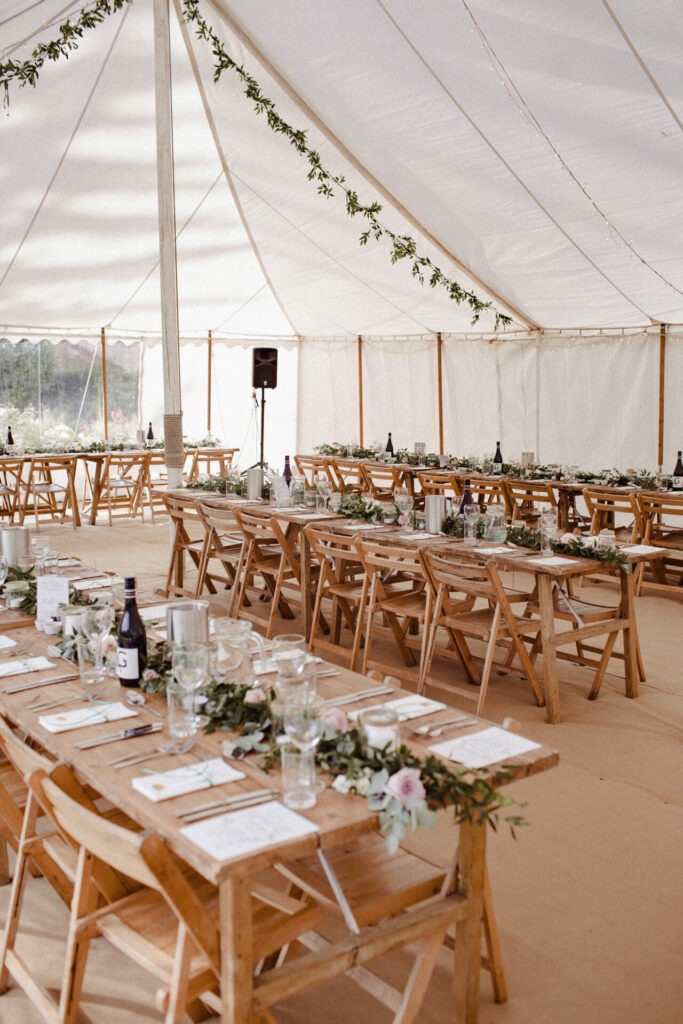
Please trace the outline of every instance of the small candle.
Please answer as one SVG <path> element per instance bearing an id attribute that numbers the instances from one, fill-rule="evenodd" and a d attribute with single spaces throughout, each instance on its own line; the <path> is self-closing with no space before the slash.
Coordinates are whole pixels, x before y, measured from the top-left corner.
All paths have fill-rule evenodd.
<path id="1" fill-rule="evenodd" d="M 370 748 L 390 752 L 398 749 L 400 745 L 399 721 L 396 712 L 391 709 L 381 707 L 366 709 L 360 715 L 361 727 L 366 744 Z"/>

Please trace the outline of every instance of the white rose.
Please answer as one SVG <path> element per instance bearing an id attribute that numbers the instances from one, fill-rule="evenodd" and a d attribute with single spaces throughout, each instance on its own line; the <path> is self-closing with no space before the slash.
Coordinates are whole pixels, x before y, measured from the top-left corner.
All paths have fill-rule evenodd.
<path id="1" fill-rule="evenodd" d="M 331 786 L 341 793 L 346 794 L 350 793 L 350 784 L 346 776 L 342 775 L 338 775 Z"/>
<path id="2" fill-rule="evenodd" d="M 355 782 L 355 788 L 356 792 L 360 795 L 366 795 L 370 787 L 370 780 L 369 776 L 365 775 Z"/>

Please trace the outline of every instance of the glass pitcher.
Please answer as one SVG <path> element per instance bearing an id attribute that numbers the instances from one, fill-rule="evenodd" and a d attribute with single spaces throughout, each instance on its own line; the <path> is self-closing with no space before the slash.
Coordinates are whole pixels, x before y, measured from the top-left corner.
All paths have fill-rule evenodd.
<path id="1" fill-rule="evenodd" d="M 485 522 L 485 539 L 495 543 L 500 543 L 505 542 L 507 535 L 507 529 L 505 521 L 505 506 L 501 504 L 492 504 L 487 507 Z"/>
<path id="2" fill-rule="evenodd" d="M 252 658 L 251 649 L 254 645 L 258 650 L 261 666 L 265 670 L 267 666 L 267 659 L 263 640 L 259 634 L 252 631 L 251 621 L 226 618 L 220 618 L 213 621 L 217 644 L 216 659 L 217 674 L 225 680 L 247 686 L 252 686 L 257 681 Z"/>

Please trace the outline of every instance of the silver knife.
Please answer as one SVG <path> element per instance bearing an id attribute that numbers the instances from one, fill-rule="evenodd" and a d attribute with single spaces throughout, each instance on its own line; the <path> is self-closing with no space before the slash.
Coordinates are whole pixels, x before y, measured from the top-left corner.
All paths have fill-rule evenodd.
<path id="1" fill-rule="evenodd" d="M 81 741 L 74 744 L 75 747 L 83 750 L 112 742 L 131 738 L 161 731 L 163 727 L 163 723 L 148 723 L 148 724 L 130 728 L 113 734 L 98 738 Z"/>
<path id="2" fill-rule="evenodd" d="M 323 707 L 334 706 L 341 706 L 377 696 L 387 695 L 394 692 L 394 688 L 386 686 L 376 687 L 376 688 L 343 695 L 323 701 Z"/>
<path id="3" fill-rule="evenodd" d="M 12 687 L 6 688 L 1 691 L 6 694 L 12 694 L 32 689 L 72 680 L 78 678 L 78 673 L 58 676 L 22 684 Z"/>

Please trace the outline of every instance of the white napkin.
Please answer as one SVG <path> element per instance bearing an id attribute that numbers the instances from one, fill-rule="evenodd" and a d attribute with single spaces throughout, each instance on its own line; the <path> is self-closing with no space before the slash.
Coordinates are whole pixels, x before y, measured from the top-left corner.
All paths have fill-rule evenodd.
<path id="1" fill-rule="evenodd" d="M 476 548 L 477 553 L 480 554 L 508 553 L 509 549 L 505 546 L 497 546 L 493 547 L 488 547 Z"/>
<path id="2" fill-rule="evenodd" d="M 39 717 L 39 723 L 48 731 L 52 733 L 59 733 L 70 730 L 136 716 L 137 712 L 120 702 L 93 704 L 87 707 Z"/>
<path id="3" fill-rule="evenodd" d="M 443 742 L 429 748 L 430 751 L 449 760 L 457 762 L 471 768 L 480 768 L 515 757 L 539 747 L 537 743 L 498 727 L 494 726 L 481 731 Z"/>
<path id="4" fill-rule="evenodd" d="M 560 566 L 570 564 L 576 564 L 577 560 L 560 556 L 544 556 L 542 557 L 535 557 L 529 560 L 532 562 L 539 565 L 554 566 Z"/>
<path id="5" fill-rule="evenodd" d="M 17 646 L 17 641 L 5 635 L 0 635 L 0 650 L 10 649 Z"/>
<path id="6" fill-rule="evenodd" d="M 122 584 L 124 578 L 116 576 L 110 577 L 108 576 L 103 578 L 87 580 L 82 582 L 74 582 L 74 587 L 81 591 L 89 591 L 95 589 Z"/>
<path id="7" fill-rule="evenodd" d="M 386 524 L 373 522 L 371 523 L 362 523 L 340 524 L 337 525 L 343 525 L 344 529 L 352 531 L 368 530 L 373 529 L 381 528 Z"/>
<path id="8" fill-rule="evenodd" d="M 245 778 L 245 774 L 230 766 L 220 758 L 192 764 L 164 772 L 137 777 L 132 780 L 132 787 L 155 803 L 170 798 L 232 782 Z"/>
<path id="9" fill-rule="evenodd" d="M 447 707 L 445 703 L 415 695 L 394 699 L 371 707 L 389 709 L 396 711 L 400 722 L 434 713 Z M 350 713 L 348 717 L 354 720 L 361 714 L 360 709 Z M 464 713 L 462 717 L 468 717 Z"/>
<path id="10" fill-rule="evenodd" d="M 289 518 L 296 519 L 304 518 L 309 519 L 326 519 L 331 517 L 332 513 L 315 512 L 294 514 L 290 514 L 288 509 L 282 510 L 288 512 Z"/>
<path id="11" fill-rule="evenodd" d="M 14 662 L 4 664 L 0 665 L 0 678 L 43 670 L 55 667 L 53 662 L 50 662 L 44 655 L 32 658 L 20 659 Z"/>
<path id="12" fill-rule="evenodd" d="M 436 539 L 440 538 L 444 535 L 440 533 L 430 533 L 422 531 L 417 531 L 412 534 L 400 534 L 400 540 L 409 542 L 416 541 L 420 541 L 428 539 Z"/>
<path id="13" fill-rule="evenodd" d="M 665 550 L 661 547 L 657 547 L 641 544 L 636 544 L 621 548 L 622 551 L 628 554 L 638 555 L 653 554 Z"/>
<path id="14" fill-rule="evenodd" d="M 216 860 L 232 859 L 272 845 L 279 845 L 318 831 L 318 826 L 276 801 L 271 801 L 255 806 L 227 813 L 188 825 L 180 829 L 181 833 Z"/>
<path id="15" fill-rule="evenodd" d="M 168 604 L 161 604 L 138 609 L 143 622 L 153 621 L 165 617 Z"/>

